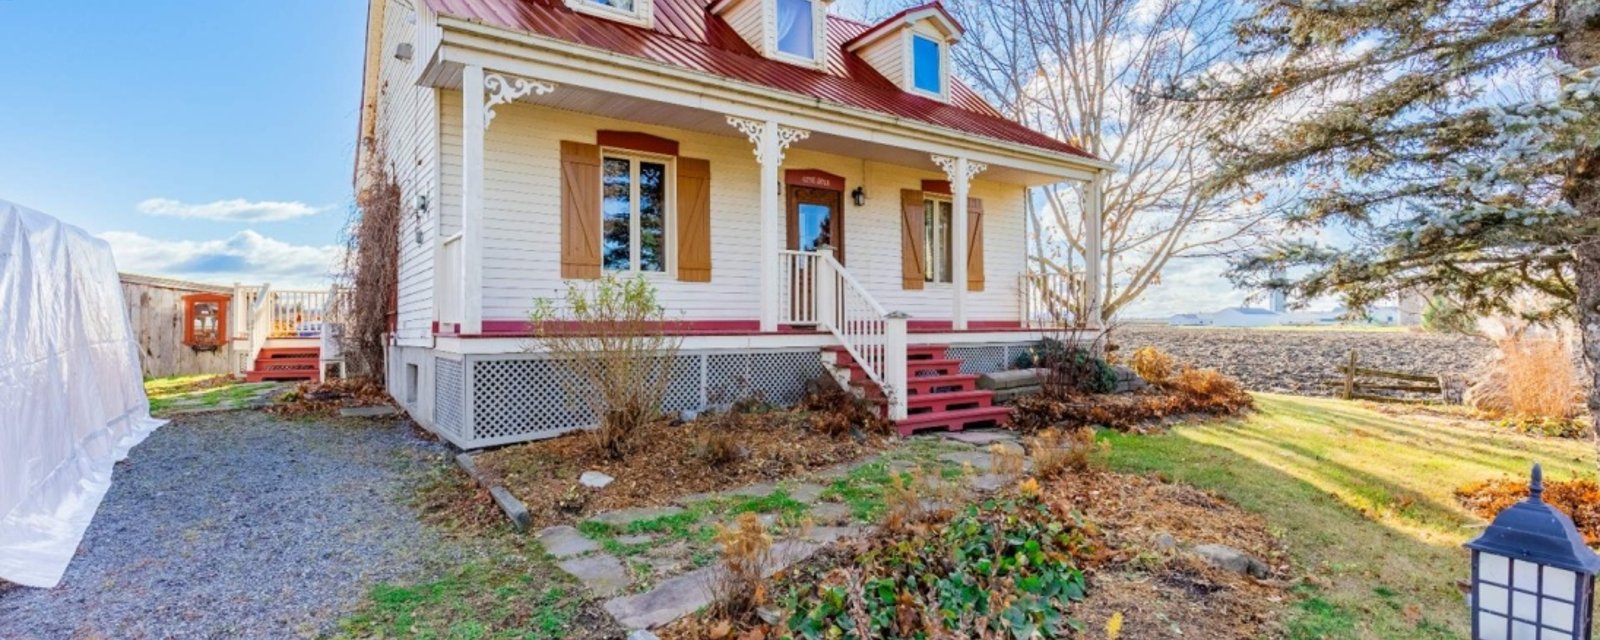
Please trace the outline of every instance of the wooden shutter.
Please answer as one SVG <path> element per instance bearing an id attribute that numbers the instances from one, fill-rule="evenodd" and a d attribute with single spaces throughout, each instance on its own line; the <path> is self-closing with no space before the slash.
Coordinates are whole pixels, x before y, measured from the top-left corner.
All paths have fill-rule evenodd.
<path id="1" fill-rule="evenodd" d="M 969 291 L 983 291 L 985 287 L 984 260 L 984 241 L 983 225 L 984 213 L 982 199 L 971 198 L 968 202 L 968 250 L 967 273 Z"/>
<path id="2" fill-rule="evenodd" d="M 708 160 L 680 158 L 677 164 L 677 256 L 679 280 L 689 282 L 710 282 L 712 278 L 710 188 L 710 164 Z"/>
<path id="3" fill-rule="evenodd" d="M 904 290 L 920 290 L 924 288 L 925 277 L 926 251 L 924 233 L 924 199 L 923 192 L 918 190 L 902 190 L 902 282 Z"/>
<path id="4" fill-rule="evenodd" d="M 601 249 L 601 160 L 598 146 L 564 140 L 561 144 L 561 275 L 567 279 L 598 279 L 602 272 Z"/>

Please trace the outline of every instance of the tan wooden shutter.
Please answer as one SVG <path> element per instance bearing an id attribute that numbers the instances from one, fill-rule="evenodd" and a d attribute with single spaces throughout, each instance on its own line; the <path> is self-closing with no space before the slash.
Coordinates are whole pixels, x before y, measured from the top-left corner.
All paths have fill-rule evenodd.
<path id="1" fill-rule="evenodd" d="M 677 164 L 677 255 L 679 280 L 689 282 L 712 282 L 710 164 L 708 160 L 680 158 Z"/>
<path id="2" fill-rule="evenodd" d="M 923 192 L 918 190 L 902 190 L 902 282 L 904 290 L 920 290 L 924 288 L 925 277 L 926 251 L 924 233 L 924 199 Z"/>
<path id="3" fill-rule="evenodd" d="M 968 205 L 968 227 L 969 231 L 967 273 L 969 291 L 983 291 L 985 287 L 984 258 L 984 237 L 983 226 L 984 212 L 982 199 L 970 198 Z"/>
<path id="4" fill-rule="evenodd" d="M 602 272 L 601 249 L 601 160 L 598 146 L 564 140 L 561 144 L 561 276 L 567 279 L 598 279 Z"/>

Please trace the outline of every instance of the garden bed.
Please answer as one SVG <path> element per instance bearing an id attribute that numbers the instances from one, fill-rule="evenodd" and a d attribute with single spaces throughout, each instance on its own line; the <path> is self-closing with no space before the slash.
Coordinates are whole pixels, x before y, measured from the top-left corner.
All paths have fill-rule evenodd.
<path id="1" fill-rule="evenodd" d="M 648 425 L 636 436 L 642 445 L 619 460 L 600 453 L 583 433 L 486 452 L 475 459 L 479 468 L 525 503 L 535 528 L 556 524 L 578 522 L 591 515 L 629 508 L 664 506 L 684 497 L 777 480 L 859 460 L 885 449 L 891 441 L 875 435 L 827 435 L 810 428 L 809 415 L 799 411 L 770 411 L 747 414 L 736 420 L 701 420 L 683 424 L 661 421 Z M 578 483 L 581 475 L 594 470 L 615 479 L 602 489 L 592 490 Z M 730 451 L 719 461 L 704 449 L 709 435 Z"/>

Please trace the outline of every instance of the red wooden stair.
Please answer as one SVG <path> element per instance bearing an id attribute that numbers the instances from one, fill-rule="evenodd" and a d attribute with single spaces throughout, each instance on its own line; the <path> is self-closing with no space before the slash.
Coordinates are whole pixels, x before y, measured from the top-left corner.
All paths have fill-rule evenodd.
<path id="1" fill-rule="evenodd" d="M 1011 408 L 993 405 L 994 392 L 976 389 L 978 375 L 960 373 L 963 360 L 948 358 L 945 345 L 910 345 L 908 349 L 907 418 L 898 422 L 900 435 L 910 435 L 918 430 L 941 429 L 960 431 L 970 426 L 989 425 L 1002 426 L 1009 421 Z M 887 401 L 878 385 L 871 382 L 864 369 L 841 346 L 826 349 L 833 355 L 836 366 L 848 372 L 850 384 L 861 388 L 887 412 Z"/>
<path id="2" fill-rule="evenodd" d="M 281 348 L 263 348 L 256 359 L 253 369 L 245 373 L 246 382 L 319 380 L 320 349 L 316 347 L 283 347 Z"/>

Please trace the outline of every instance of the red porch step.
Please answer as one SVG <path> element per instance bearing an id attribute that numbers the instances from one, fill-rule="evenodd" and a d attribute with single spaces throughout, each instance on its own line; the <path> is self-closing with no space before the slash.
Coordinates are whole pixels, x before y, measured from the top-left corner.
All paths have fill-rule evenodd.
<path id="1" fill-rule="evenodd" d="M 948 358 L 948 347 L 944 345 L 914 345 L 909 348 L 907 367 L 908 376 L 906 394 L 908 417 L 897 422 L 898 431 L 904 436 L 923 430 L 934 429 L 963 430 L 971 426 L 986 425 L 1004 426 L 1009 422 L 1011 411 L 1010 407 L 993 406 L 993 391 L 976 389 L 977 375 L 959 373 L 964 360 Z M 880 387 L 868 378 L 863 368 L 841 347 L 831 347 L 825 350 L 832 354 L 836 365 L 848 369 L 851 385 L 858 387 L 883 410 L 887 412 L 887 401 Z"/>
<path id="2" fill-rule="evenodd" d="M 315 347 L 294 347 L 292 348 L 264 348 L 257 357 L 253 369 L 245 373 L 246 382 L 320 380 L 320 349 Z"/>

